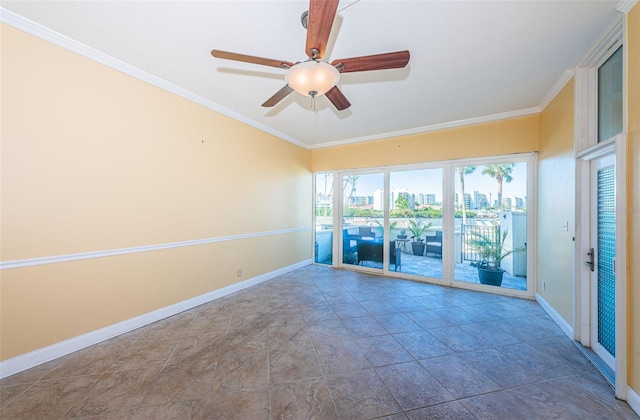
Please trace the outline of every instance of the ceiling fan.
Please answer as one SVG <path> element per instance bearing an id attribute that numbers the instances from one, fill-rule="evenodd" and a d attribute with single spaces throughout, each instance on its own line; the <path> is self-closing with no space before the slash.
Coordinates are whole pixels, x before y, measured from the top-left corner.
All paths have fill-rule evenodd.
<path id="1" fill-rule="evenodd" d="M 330 63 L 320 60 L 324 55 L 328 40 L 336 13 L 339 0 L 310 0 L 309 10 L 302 15 L 303 26 L 306 22 L 307 34 L 305 51 L 309 59 L 302 62 L 293 63 L 288 61 L 265 58 L 217 50 L 210 51 L 213 57 L 287 69 L 285 76 L 286 85 L 261 105 L 265 107 L 273 107 L 295 90 L 300 94 L 314 98 L 325 94 L 331 103 L 340 111 L 346 109 L 351 105 L 337 85 L 341 73 L 400 68 L 406 67 L 410 57 L 409 50 L 335 60 Z"/>

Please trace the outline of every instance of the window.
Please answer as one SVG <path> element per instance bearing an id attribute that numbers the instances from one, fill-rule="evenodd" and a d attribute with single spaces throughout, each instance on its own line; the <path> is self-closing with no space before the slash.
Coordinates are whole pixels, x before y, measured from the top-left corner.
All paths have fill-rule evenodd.
<path id="1" fill-rule="evenodd" d="M 609 139 L 623 131 L 623 66 L 622 47 L 619 47 L 598 69 L 598 114 L 597 118 L 598 130 L 598 143 Z"/>

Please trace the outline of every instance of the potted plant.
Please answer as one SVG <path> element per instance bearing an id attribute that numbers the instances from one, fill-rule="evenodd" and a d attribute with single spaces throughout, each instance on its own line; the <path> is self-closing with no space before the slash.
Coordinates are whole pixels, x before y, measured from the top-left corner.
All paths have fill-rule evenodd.
<path id="1" fill-rule="evenodd" d="M 501 261 L 506 257 L 512 254 L 515 250 L 505 250 L 504 246 L 509 230 L 505 230 L 502 235 L 490 233 L 470 232 L 471 238 L 468 242 L 472 249 L 480 255 L 482 261 L 470 263 L 472 266 L 477 267 L 479 279 L 482 284 L 501 286 L 504 271 L 501 267 Z"/>
<path id="2" fill-rule="evenodd" d="M 428 228 L 431 227 L 431 223 L 425 223 L 423 219 L 416 218 L 408 222 L 408 228 L 412 235 L 412 245 L 413 255 L 420 256 L 424 255 L 425 247 L 424 239 L 422 237 Z"/>

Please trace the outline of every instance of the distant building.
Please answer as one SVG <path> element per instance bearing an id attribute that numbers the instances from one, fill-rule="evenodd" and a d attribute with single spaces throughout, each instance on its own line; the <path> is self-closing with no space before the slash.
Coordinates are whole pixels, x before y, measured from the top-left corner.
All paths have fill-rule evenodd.
<path id="1" fill-rule="evenodd" d="M 474 208 L 473 206 L 473 202 L 470 194 L 465 192 L 464 196 L 465 208 L 470 209 Z M 455 204 L 459 206 L 461 206 L 462 201 L 461 197 L 461 193 L 456 193 L 455 196 Z"/>
<path id="2" fill-rule="evenodd" d="M 488 208 L 490 205 L 487 195 L 478 191 L 474 191 L 474 197 L 475 209 L 479 209 Z"/>
<path id="3" fill-rule="evenodd" d="M 414 209 L 416 205 L 416 196 L 404 188 L 392 187 L 390 193 L 390 209 L 395 208 L 395 204 L 398 198 L 402 196 L 406 197 L 409 204 L 409 209 Z M 378 189 L 374 191 L 373 200 L 373 210 L 383 210 L 383 189 Z"/>
<path id="4" fill-rule="evenodd" d="M 358 206 L 358 207 L 367 205 L 369 200 L 368 201 L 368 197 L 364 196 L 353 196 L 355 197 L 351 197 L 349 204 L 349 205 L 354 206 Z"/>

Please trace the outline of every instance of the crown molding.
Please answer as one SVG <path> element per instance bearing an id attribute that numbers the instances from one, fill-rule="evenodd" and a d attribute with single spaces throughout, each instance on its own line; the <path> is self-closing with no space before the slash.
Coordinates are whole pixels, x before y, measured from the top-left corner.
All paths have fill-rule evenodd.
<path id="1" fill-rule="evenodd" d="M 410 129 L 389 132 L 366 136 L 309 146 L 310 150 L 333 147 L 379 140 L 383 140 L 397 137 L 415 135 L 431 132 L 492 122 L 500 120 L 515 118 L 540 113 L 539 107 L 533 107 L 524 109 L 466 119 L 418 127 Z"/>
<path id="2" fill-rule="evenodd" d="M 34 36 L 75 53 L 169 92 L 240 122 L 306 149 L 310 146 L 299 140 L 227 108 L 185 89 L 133 66 L 64 35 L 2 7 L 0 7 L 0 21 Z"/>
<path id="3" fill-rule="evenodd" d="M 556 82 L 541 101 L 537 108 L 542 112 L 549 104 L 560 92 L 565 86 L 573 77 L 575 73 L 575 71 L 571 69 L 565 71 Z"/>
<path id="4" fill-rule="evenodd" d="M 631 10 L 638 2 L 638 0 L 623 0 L 618 3 L 617 10 L 622 13 L 627 14 L 631 11 Z"/>
<path id="5" fill-rule="evenodd" d="M 613 53 L 622 42 L 624 23 L 623 15 L 619 15 L 609 28 L 599 39 L 582 59 L 577 67 L 598 67 L 609 55 Z"/>

